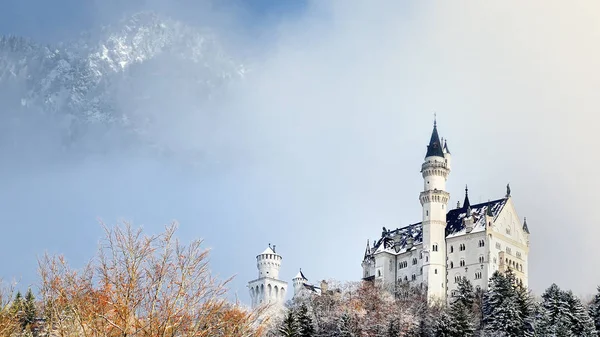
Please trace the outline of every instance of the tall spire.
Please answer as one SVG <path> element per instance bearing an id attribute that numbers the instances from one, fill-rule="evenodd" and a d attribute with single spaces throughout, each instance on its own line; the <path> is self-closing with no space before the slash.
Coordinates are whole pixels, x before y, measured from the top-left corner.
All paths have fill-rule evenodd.
<path id="1" fill-rule="evenodd" d="M 468 185 L 466 185 L 465 190 L 465 198 L 463 204 L 463 208 L 466 209 L 470 208 L 470 202 L 468 196 Z"/>
<path id="2" fill-rule="evenodd" d="M 434 119 L 434 125 L 432 133 L 429 144 L 427 147 L 427 152 L 425 157 L 436 156 L 444 158 L 444 155 L 442 145 L 437 129 L 437 122 L 435 118 Z"/>

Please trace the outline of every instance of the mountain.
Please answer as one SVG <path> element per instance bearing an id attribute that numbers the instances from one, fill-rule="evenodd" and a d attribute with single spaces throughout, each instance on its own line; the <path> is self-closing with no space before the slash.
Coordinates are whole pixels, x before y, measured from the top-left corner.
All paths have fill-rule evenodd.
<path id="1" fill-rule="evenodd" d="M 76 40 L 55 45 L 43 45 L 22 37 L 12 36 L 0 36 L 0 147 L 7 148 L 24 146 L 32 143 L 32 131 L 41 143 L 55 142 L 64 150 L 73 151 L 78 149 L 84 151 L 102 150 L 107 146 L 121 146 L 134 143 L 167 150 L 176 141 L 166 131 L 176 123 L 187 125 L 192 133 L 191 124 L 203 121 L 198 117 L 215 112 L 208 111 L 212 100 L 227 89 L 228 85 L 244 78 L 246 70 L 243 64 L 227 54 L 215 33 L 207 29 L 201 29 L 149 12 L 142 12 L 111 26 L 104 27 L 96 33 L 86 33 Z"/>

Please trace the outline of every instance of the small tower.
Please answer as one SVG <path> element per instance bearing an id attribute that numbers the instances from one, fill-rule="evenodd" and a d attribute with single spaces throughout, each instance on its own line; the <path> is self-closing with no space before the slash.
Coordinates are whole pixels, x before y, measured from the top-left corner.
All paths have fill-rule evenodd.
<path id="1" fill-rule="evenodd" d="M 295 297 L 299 294 L 302 289 L 304 285 L 304 284 L 308 282 L 308 279 L 305 277 L 300 269 L 297 275 L 293 278 L 294 296 Z"/>
<path id="2" fill-rule="evenodd" d="M 421 171 L 424 182 L 424 191 L 420 193 L 420 202 L 422 206 L 423 250 L 425 259 L 423 263 L 423 283 L 427 287 L 428 299 L 435 299 L 446 300 L 446 283 L 447 279 L 446 270 L 446 235 L 445 237 L 447 207 L 450 195 L 446 190 L 446 183 L 450 170 L 448 160 L 450 155 L 448 151 L 444 151 L 438 134 L 436 120 L 434 126 Z"/>
<path id="3" fill-rule="evenodd" d="M 288 283 L 278 279 L 282 258 L 275 250 L 275 246 L 271 247 L 270 243 L 268 248 L 256 257 L 258 273 L 258 278 L 249 282 L 248 285 L 252 302 L 252 308 L 269 304 L 282 305 L 284 304 Z"/>

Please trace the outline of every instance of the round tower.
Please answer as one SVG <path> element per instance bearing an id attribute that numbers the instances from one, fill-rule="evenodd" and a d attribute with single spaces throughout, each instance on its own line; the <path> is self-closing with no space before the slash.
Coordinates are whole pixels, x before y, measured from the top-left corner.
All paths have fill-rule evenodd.
<path id="1" fill-rule="evenodd" d="M 269 244 L 268 248 L 260 254 L 256 256 L 256 260 L 258 272 L 258 278 L 247 283 L 252 301 L 252 309 L 263 305 L 274 304 L 282 308 L 286 296 L 288 283 L 278 279 L 282 258 L 275 250 L 276 247 Z"/>
<path id="2" fill-rule="evenodd" d="M 280 255 L 275 252 L 275 246 L 271 247 L 270 243 L 268 248 L 256 257 L 257 262 L 257 266 L 259 274 L 258 276 L 259 278 L 266 277 L 278 279 L 282 258 Z"/>
<path id="3" fill-rule="evenodd" d="M 437 124 L 434 120 L 434 126 L 421 172 L 424 180 L 424 191 L 420 193 L 420 202 L 422 206 L 423 248 L 425 261 L 423 263 L 423 282 L 427 288 L 428 298 L 446 299 L 446 239 L 445 234 L 447 207 L 450 196 L 446 189 L 446 182 L 450 172 L 449 160 L 450 155 L 446 144 L 442 145 L 437 130 Z"/>
<path id="4" fill-rule="evenodd" d="M 292 279 L 293 283 L 294 291 L 294 297 L 297 296 L 303 287 L 304 284 L 308 282 L 308 279 L 305 277 L 300 268 L 300 270 L 296 276 Z"/>

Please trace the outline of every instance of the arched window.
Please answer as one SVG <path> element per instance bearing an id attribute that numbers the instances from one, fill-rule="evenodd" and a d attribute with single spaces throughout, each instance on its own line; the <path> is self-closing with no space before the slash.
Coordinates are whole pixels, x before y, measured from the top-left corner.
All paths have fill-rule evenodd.
<path id="1" fill-rule="evenodd" d="M 438 245 L 437 244 L 433 244 L 432 251 L 433 251 L 437 252 L 438 250 Z"/>
<path id="2" fill-rule="evenodd" d="M 450 264 L 450 268 L 454 268 L 453 262 L 451 260 Z"/>
<path id="3" fill-rule="evenodd" d="M 416 275 L 414 274 L 413 273 L 411 277 L 412 281 L 415 281 L 416 279 Z"/>
<path id="4" fill-rule="evenodd" d="M 423 251 L 419 252 L 419 258 L 422 259 L 423 257 L 423 253 L 421 252 Z"/>
<path id="5" fill-rule="evenodd" d="M 434 273 L 437 274 L 437 269 L 436 270 L 435 268 Z"/>
<path id="6" fill-rule="evenodd" d="M 378 270 L 378 277 L 381 277 L 381 272 L 382 271 Z"/>
<path id="7" fill-rule="evenodd" d="M 484 256 L 482 255 L 480 256 L 479 257 L 479 263 L 484 263 Z"/>
<path id="8" fill-rule="evenodd" d="M 461 277 L 458 273 L 455 277 L 455 283 L 458 283 L 460 281 Z"/>
<path id="9" fill-rule="evenodd" d="M 417 263 L 417 259 L 415 258 L 413 258 L 412 263 L 414 265 L 418 264 Z"/>
<path id="10" fill-rule="evenodd" d="M 463 267 L 465 266 L 465 261 L 466 260 L 462 259 L 460 261 L 460 266 Z"/>
<path id="11" fill-rule="evenodd" d="M 453 246 L 451 245 L 450 249 L 450 253 L 453 253 Z"/>

